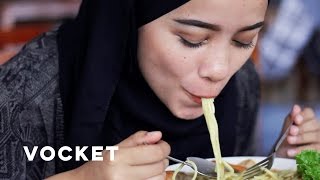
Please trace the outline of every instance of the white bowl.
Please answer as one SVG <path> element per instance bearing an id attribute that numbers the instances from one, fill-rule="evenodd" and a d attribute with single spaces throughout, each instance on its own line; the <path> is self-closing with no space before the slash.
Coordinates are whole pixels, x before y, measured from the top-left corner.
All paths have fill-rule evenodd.
<path id="1" fill-rule="evenodd" d="M 276 158 L 275 159 L 272 168 L 272 169 L 281 170 L 296 170 L 296 162 L 294 159 Z M 264 159 L 266 157 L 252 156 L 241 156 L 237 157 L 224 157 L 223 160 L 229 163 L 233 164 L 237 164 L 241 162 L 242 161 L 250 159 L 256 162 L 256 163 Z M 167 167 L 166 171 L 173 171 L 177 169 L 180 164 L 175 164 Z M 193 172 L 191 168 L 185 165 L 181 171 L 182 172 L 187 172 L 185 173 Z M 207 159 L 209 160 L 213 160 L 212 157 L 211 159 Z"/>

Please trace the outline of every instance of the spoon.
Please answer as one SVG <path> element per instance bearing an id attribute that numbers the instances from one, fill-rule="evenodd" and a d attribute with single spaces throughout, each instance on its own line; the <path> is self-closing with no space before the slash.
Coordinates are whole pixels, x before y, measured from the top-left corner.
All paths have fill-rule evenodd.
<path id="1" fill-rule="evenodd" d="M 194 162 L 196 164 L 198 173 L 201 175 L 211 178 L 216 178 L 217 176 L 217 175 L 214 171 L 215 167 L 215 163 L 202 158 L 196 157 L 187 157 L 187 160 Z M 193 166 L 191 164 L 172 157 L 170 156 L 166 157 L 170 160 L 175 161 L 173 162 L 181 163 L 190 167 L 194 170 Z"/>

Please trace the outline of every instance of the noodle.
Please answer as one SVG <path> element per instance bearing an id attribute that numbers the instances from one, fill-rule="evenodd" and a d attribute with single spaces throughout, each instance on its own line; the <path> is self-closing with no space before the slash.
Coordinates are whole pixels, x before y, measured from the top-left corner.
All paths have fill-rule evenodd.
<path id="1" fill-rule="evenodd" d="M 210 98 L 211 99 L 203 98 L 202 99 L 202 106 L 204 114 L 208 128 L 210 136 L 210 138 L 214 154 L 214 156 L 216 160 L 216 164 L 217 180 L 223 180 L 224 178 L 224 165 L 222 161 L 220 149 L 219 137 L 218 130 L 218 125 L 215 116 L 215 108 L 213 102 L 214 104 L 214 99 Z"/>
<path id="2" fill-rule="evenodd" d="M 214 99 L 210 98 L 202 98 L 202 106 L 209 132 L 212 146 L 216 163 L 216 168 L 215 170 L 217 174 L 217 180 L 243 180 L 242 174 L 238 173 L 235 173 L 233 168 L 227 163 L 223 161 L 221 155 L 219 139 L 218 126 L 215 116 Z M 277 172 L 269 170 L 265 168 L 261 168 L 266 172 L 264 174 L 257 176 L 253 177 L 252 180 L 298 180 L 299 178 L 296 172 L 288 170 L 286 171 L 281 171 Z M 210 180 L 209 178 L 202 176 L 197 176 L 198 173 L 196 164 L 191 161 L 185 161 L 192 165 L 195 172 L 193 175 L 192 180 Z M 178 174 L 184 165 L 185 164 L 181 164 L 175 171 L 172 177 L 172 180 L 175 180 Z M 187 180 L 191 175 L 182 174 L 179 179 L 180 180 Z M 225 173 L 225 167 L 227 171 Z"/>
<path id="3" fill-rule="evenodd" d="M 296 172 L 292 170 L 287 170 L 277 171 L 265 169 L 266 173 L 252 178 L 249 180 L 301 180 Z M 225 179 L 223 180 L 244 180 L 241 175 L 242 174 L 236 173 L 225 172 Z M 176 179 L 179 180 L 191 180 L 191 177 L 195 175 L 193 174 L 189 174 L 181 173 L 177 175 Z M 211 179 L 204 176 L 198 175 L 196 178 L 196 180 L 214 180 L 216 179 Z"/>
<path id="4" fill-rule="evenodd" d="M 187 160 L 187 161 L 184 162 L 191 164 L 193 168 L 195 173 L 194 172 L 192 179 L 190 180 L 196 180 L 197 176 L 198 173 L 196 164 L 192 161 Z M 174 172 L 172 178 L 174 180 L 175 180 L 177 175 L 184 166 L 184 164 L 181 164 Z"/>
<path id="5" fill-rule="evenodd" d="M 277 180 L 278 178 L 276 174 L 269 170 L 265 168 L 262 168 L 262 171 L 263 169 L 266 173 L 266 174 L 270 175 L 272 179 Z"/>

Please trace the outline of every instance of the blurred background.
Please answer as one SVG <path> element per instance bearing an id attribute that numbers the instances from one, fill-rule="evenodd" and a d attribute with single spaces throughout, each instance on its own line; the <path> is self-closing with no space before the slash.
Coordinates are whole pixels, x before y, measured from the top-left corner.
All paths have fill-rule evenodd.
<path id="1" fill-rule="evenodd" d="M 252 57 L 261 76 L 262 88 L 262 98 L 256 134 L 256 140 L 259 145 L 259 150 L 257 155 L 266 155 L 270 150 L 277 137 L 281 130 L 283 121 L 285 117 L 291 109 L 294 104 L 312 107 L 316 110 L 318 117 L 320 117 L 320 25 L 320 11 L 316 10 L 320 7 L 320 0 L 272 0 L 270 6 L 265 27 Z M 0 65 L 7 61 L 18 52 L 25 43 L 41 33 L 57 27 L 63 22 L 74 17 L 77 13 L 81 0 L 1 0 L 0 5 Z"/>
<path id="2" fill-rule="evenodd" d="M 265 26 L 261 35 L 253 56 L 256 66 L 261 78 L 262 86 L 262 98 L 256 139 L 259 146 L 258 155 L 265 155 L 269 153 L 281 130 L 283 121 L 294 104 L 298 104 L 304 107 L 313 107 L 318 117 L 320 117 L 320 10 L 320 0 L 271 0 Z"/>
<path id="3" fill-rule="evenodd" d="M 56 27 L 61 23 L 66 20 L 72 18 L 77 14 L 81 0 L 0 0 L 0 64 L 4 63 L 19 51 L 23 44 L 35 37 L 43 32 L 47 31 Z"/>

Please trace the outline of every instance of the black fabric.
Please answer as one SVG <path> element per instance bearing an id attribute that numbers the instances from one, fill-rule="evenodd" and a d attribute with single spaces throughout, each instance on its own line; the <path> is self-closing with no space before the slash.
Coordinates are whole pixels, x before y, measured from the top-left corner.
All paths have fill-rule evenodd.
<path id="1" fill-rule="evenodd" d="M 178 158 L 184 159 L 188 156 L 212 157 L 213 155 L 211 144 L 207 127 L 204 116 L 202 116 L 194 120 L 187 121 L 176 117 L 172 114 L 154 93 L 142 76 L 137 66 L 134 67 L 124 72 L 117 88 L 111 102 L 106 121 L 104 128 L 104 132 L 105 144 L 109 145 L 113 145 L 118 143 L 132 134 L 140 130 L 155 131 L 153 130 L 162 131 L 164 140 L 168 142 L 171 146 L 171 155 Z M 237 91 L 234 90 L 236 87 L 235 79 L 231 79 L 230 82 L 215 101 L 218 122 L 220 130 L 221 144 L 222 154 L 225 156 L 230 156 L 234 153 L 235 137 L 235 122 L 238 109 L 235 100 L 238 96 Z"/>
<path id="2" fill-rule="evenodd" d="M 136 64 L 137 28 L 180 6 L 189 0 L 167 1 L 159 0 L 152 1 L 144 0 L 137 0 L 137 3 L 132 0 L 107 1 L 103 0 L 83 0 L 79 14 L 76 19 L 60 27 L 58 34 L 59 66 L 60 87 L 64 111 L 66 137 L 65 138 L 65 145 L 73 146 L 94 145 L 114 145 L 136 131 L 141 130 L 161 130 L 164 134 L 164 139 L 170 143 L 174 157 L 183 158 L 188 155 L 196 155 L 206 157 L 212 156 L 207 130 L 202 117 L 195 121 L 185 121 L 175 118 L 153 93 L 148 86 L 137 69 L 130 71 L 132 65 Z M 222 151 L 224 156 L 232 155 L 235 133 L 233 123 L 237 109 L 235 106 L 237 97 L 237 91 L 231 90 L 236 87 L 232 78 L 222 93 L 216 100 L 216 111 L 219 122 Z"/>
<path id="3" fill-rule="evenodd" d="M 84 0 L 78 16 L 76 20 L 62 26 L 59 30 L 58 38 L 60 75 L 60 85 L 65 114 L 66 130 L 66 140 L 68 145 L 90 145 L 99 143 L 99 133 L 102 129 L 106 113 L 107 107 L 117 83 L 123 62 L 130 28 L 128 23 L 130 18 L 130 5 L 124 5 L 122 1 L 115 1 L 111 3 L 102 0 L 88 1 Z"/>
<path id="4" fill-rule="evenodd" d="M 174 3 L 168 0 L 160 6 L 154 6 L 160 3 L 149 3 L 145 1 L 137 3 L 131 0 L 124 0 L 112 2 L 101 0 L 89 1 L 91 0 L 83 0 L 79 14 L 75 20 L 60 27 L 58 37 L 59 54 L 60 82 L 62 98 L 64 106 L 66 123 L 67 141 L 70 145 L 89 145 L 99 143 L 100 135 L 108 107 L 110 101 L 118 82 L 123 63 L 135 57 L 136 47 L 137 22 L 142 23 L 147 23 L 146 20 L 150 21 L 178 7 L 187 0 Z M 139 20 L 135 14 L 136 10 L 142 11 L 149 8 L 145 5 L 149 5 L 154 15 L 147 11 L 146 14 L 138 13 Z M 78 134 L 85 134 L 84 137 L 79 138 Z"/>
<path id="5" fill-rule="evenodd" d="M 148 14 L 144 15 L 139 13 L 141 21 L 136 19 L 135 9 L 141 10 L 148 7 L 141 7 L 132 0 L 111 1 L 97 0 L 83 0 L 79 13 L 76 19 L 61 26 L 58 33 L 59 68 L 60 86 L 64 111 L 66 139 L 65 145 L 73 146 L 92 145 L 97 145 L 102 144 L 103 140 L 102 134 L 104 122 L 111 98 L 117 86 L 124 63 L 131 64 L 127 62 L 134 57 L 136 53 L 137 21 L 147 23 L 146 20 L 152 20 L 157 17 Z M 182 1 L 176 4 L 172 3 L 164 4 L 153 9 L 158 17 L 180 6 Z"/>
<path id="6" fill-rule="evenodd" d="M 135 7 L 136 11 L 136 23 L 138 27 L 139 27 L 161 16 L 166 13 L 171 11 L 187 2 L 189 0 L 158 0 L 154 1 L 146 0 L 137 0 L 136 3 Z"/>

